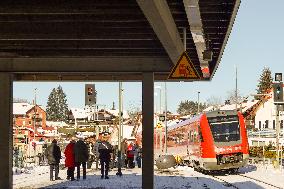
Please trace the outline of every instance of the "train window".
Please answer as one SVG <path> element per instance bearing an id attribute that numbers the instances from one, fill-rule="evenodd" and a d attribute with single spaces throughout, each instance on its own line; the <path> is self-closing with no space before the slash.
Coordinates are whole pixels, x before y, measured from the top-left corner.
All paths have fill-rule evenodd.
<path id="1" fill-rule="evenodd" d="M 240 140 L 240 131 L 239 122 L 237 121 L 229 121 L 231 122 L 226 122 L 210 123 L 210 126 L 213 137 L 215 142 L 222 142 L 235 141 Z"/>

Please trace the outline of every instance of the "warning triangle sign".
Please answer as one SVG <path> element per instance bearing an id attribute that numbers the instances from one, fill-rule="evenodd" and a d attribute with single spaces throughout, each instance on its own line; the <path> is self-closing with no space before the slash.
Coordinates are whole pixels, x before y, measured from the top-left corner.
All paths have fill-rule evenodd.
<path id="1" fill-rule="evenodd" d="M 200 77 L 198 73 L 193 65 L 193 64 L 188 56 L 186 52 L 183 52 L 175 66 L 172 69 L 168 77 L 168 79 L 184 79 L 182 80 L 191 79 L 200 79 Z"/>

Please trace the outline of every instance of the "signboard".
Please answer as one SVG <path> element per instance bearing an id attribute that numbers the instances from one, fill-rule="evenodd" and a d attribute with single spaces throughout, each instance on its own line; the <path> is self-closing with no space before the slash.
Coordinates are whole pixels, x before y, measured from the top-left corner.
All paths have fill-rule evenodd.
<path id="1" fill-rule="evenodd" d="M 156 128 L 159 129 L 163 127 L 163 126 L 159 121 L 156 125 Z"/>
<path id="2" fill-rule="evenodd" d="M 168 79 L 186 80 L 187 79 L 200 79 L 200 77 L 193 64 L 188 56 L 186 52 L 183 52 L 178 61 L 171 71 L 168 77 Z"/>

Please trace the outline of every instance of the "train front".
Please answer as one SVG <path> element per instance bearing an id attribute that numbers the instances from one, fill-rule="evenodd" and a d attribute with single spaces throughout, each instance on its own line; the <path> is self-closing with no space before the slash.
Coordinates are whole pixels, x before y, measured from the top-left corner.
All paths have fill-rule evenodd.
<path id="1" fill-rule="evenodd" d="M 246 165 L 249 157 L 249 149 L 247 136 L 245 124 L 244 119 L 241 113 L 234 111 L 215 111 L 207 113 L 206 114 L 203 119 L 203 123 L 201 126 L 202 133 L 204 140 L 201 144 L 201 167 L 206 170 L 222 170 L 226 169 L 235 170 L 242 166 Z"/>

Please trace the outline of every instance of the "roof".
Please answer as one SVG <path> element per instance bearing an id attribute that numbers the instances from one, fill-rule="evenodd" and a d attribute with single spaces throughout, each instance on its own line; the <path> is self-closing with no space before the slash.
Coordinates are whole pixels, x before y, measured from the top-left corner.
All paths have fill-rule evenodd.
<path id="1" fill-rule="evenodd" d="M 220 105 L 216 107 L 217 106 L 210 106 L 203 110 L 203 112 L 209 112 L 215 110 L 235 110 L 236 108 L 236 104 L 228 104 L 224 105 Z M 242 102 L 242 103 L 237 105 L 237 109 L 242 108 L 242 112 L 244 112 L 248 110 L 250 108 L 256 104 L 257 104 L 258 100 L 251 100 L 253 101 Z"/>
<path id="2" fill-rule="evenodd" d="M 54 7 L 54 1 L 40 1 L 32 0 L 23 2 L 0 1 L 0 20 L 1 24 L 0 39 L 0 71 L 16 73 L 15 80 L 77 80 L 142 80 L 141 72 L 155 72 L 155 80 L 165 80 L 173 66 L 184 50 L 183 41 L 183 28 L 186 28 L 186 50 L 195 69 L 202 76 L 202 70 L 209 70 L 209 77 L 201 77 L 202 80 L 211 80 L 220 62 L 238 10 L 240 0 L 206 0 L 192 1 L 188 0 L 180 1 L 173 0 L 159 1 L 108 0 L 104 1 L 93 0 L 71 1 L 60 1 Z M 213 52 L 212 61 L 204 61 L 202 53 L 207 48 Z"/>
<path id="3" fill-rule="evenodd" d="M 119 117 L 119 110 L 118 109 L 112 110 L 114 109 L 110 109 L 106 110 L 106 111 L 113 115 L 117 117 L 118 115 Z M 125 119 L 129 119 L 129 116 L 127 111 L 125 110 L 123 110 L 123 118 Z"/>
<path id="4" fill-rule="evenodd" d="M 26 115 L 26 112 L 32 108 L 33 106 L 34 108 L 34 106 L 28 103 L 13 103 L 13 114 L 16 115 Z"/>
<path id="5" fill-rule="evenodd" d="M 87 119 L 89 114 L 91 113 L 87 112 L 87 110 L 78 108 L 71 108 L 72 113 L 74 117 L 74 118 L 79 119 Z"/>

